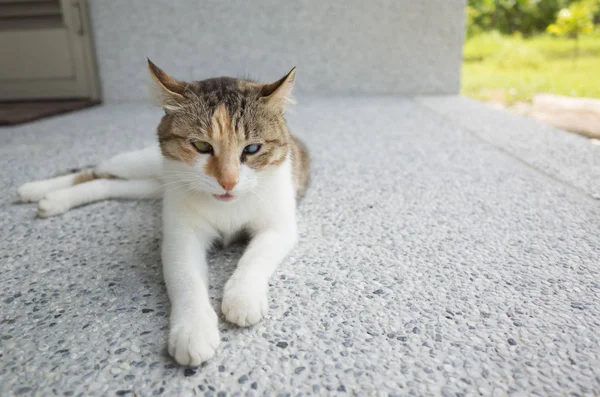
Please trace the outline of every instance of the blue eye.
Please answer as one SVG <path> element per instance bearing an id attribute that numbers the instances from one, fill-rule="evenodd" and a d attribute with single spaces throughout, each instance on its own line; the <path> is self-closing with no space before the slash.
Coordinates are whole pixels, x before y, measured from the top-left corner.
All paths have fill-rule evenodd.
<path id="1" fill-rule="evenodd" d="M 262 145 L 257 144 L 253 144 L 245 147 L 243 151 L 244 154 L 248 154 L 249 155 L 257 153 L 260 150 L 261 146 Z"/>

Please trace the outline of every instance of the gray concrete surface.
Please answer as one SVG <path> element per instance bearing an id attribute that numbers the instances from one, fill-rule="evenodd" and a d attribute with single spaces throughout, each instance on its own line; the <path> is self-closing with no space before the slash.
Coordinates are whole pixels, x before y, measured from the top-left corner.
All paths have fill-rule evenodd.
<path id="1" fill-rule="evenodd" d="M 223 342 L 216 357 L 201 368 L 186 370 L 176 367 L 165 353 L 168 305 L 159 265 L 160 221 L 157 203 L 109 201 L 90 205 L 47 220 L 35 219 L 35 206 L 13 204 L 17 185 L 71 167 L 93 163 L 120 150 L 141 147 L 151 142 L 160 111 L 138 104 L 109 105 L 16 128 L 0 129 L 1 200 L 0 233 L 0 395 L 146 396 L 303 395 L 331 394 L 364 395 L 597 395 L 600 389 L 600 264 L 600 205 L 577 185 L 580 175 L 566 174 L 559 180 L 528 165 L 519 152 L 510 153 L 476 136 L 486 116 L 470 126 L 467 119 L 458 124 L 416 101 L 396 98 L 304 98 L 289 114 L 291 128 L 309 144 L 314 160 L 314 183 L 299 207 L 300 242 L 271 280 L 269 317 L 251 329 L 240 329 L 221 322 Z M 211 254 L 211 298 L 218 308 L 224 284 L 242 250 L 238 248 Z M 573 156 L 588 153 L 583 141 L 572 141 Z M 505 133 L 489 124 L 484 134 Z M 548 142 L 562 138 L 549 133 Z"/>
<path id="2" fill-rule="evenodd" d="M 475 135 L 520 159 L 527 164 L 550 176 L 573 185 L 596 199 L 600 199 L 600 147 L 591 144 L 588 139 L 576 134 L 567 134 L 562 130 L 538 122 L 531 118 L 492 108 L 470 98 L 450 96 L 417 98 L 419 102 L 447 119 L 471 132 Z"/>
<path id="3" fill-rule="evenodd" d="M 247 2 L 228 0 L 176 0 L 137 0 L 115 1 L 89 0 L 94 37 L 104 99 L 108 101 L 147 99 L 147 78 L 145 60 L 148 56 L 169 73 L 181 79 L 200 79 L 224 75 L 241 77 L 248 74 L 262 81 L 275 80 L 284 75 L 295 65 L 298 69 L 297 92 L 307 94 L 396 94 L 401 95 L 458 94 L 464 24 L 464 0 L 349 0 L 341 2 L 306 0 L 283 3 L 277 0 L 263 0 Z"/>

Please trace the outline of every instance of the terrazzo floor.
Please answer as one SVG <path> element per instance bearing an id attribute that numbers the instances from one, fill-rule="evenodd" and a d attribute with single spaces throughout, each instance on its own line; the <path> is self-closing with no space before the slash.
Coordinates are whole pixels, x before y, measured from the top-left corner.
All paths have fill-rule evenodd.
<path id="1" fill-rule="evenodd" d="M 589 178 L 600 170 L 600 148 L 580 138 L 459 98 L 338 98 L 303 98 L 288 114 L 292 130 L 307 142 L 313 157 L 313 183 L 299 207 L 300 242 L 271 279 L 269 316 L 253 328 L 241 329 L 220 320 L 222 343 L 216 356 L 199 368 L 187 369 L 176 366 L 166 353 L 168 303 L 160 268 L 160 202 L 108 201 L 89 205 L 49 219 L 37 219 L 34 204 L 17 204 L 15 190 L 21 183 L 92 163 L 119 152 L 152 144 L 160 110 L 139 103 L 111 104 L 18 127 L 0 128 L 0 343 L 0 396 L 186 396 L 411 395 L 475 396 L 528 395 L 600 395 L 600 203 L 593 198 L 600 189 L 600 179 Z M 238 246 L 210 254 L 212 303 L 218 309 L 224 285 L 244 247 Z"/>

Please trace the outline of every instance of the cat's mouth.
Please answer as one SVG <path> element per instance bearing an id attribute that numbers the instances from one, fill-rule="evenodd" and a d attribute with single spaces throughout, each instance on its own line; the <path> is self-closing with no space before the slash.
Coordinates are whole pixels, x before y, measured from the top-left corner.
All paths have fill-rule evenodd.
<path id="1" fill-rule="evenodd" d="M 221 195 L 213 194 L 213 197 L 221 201 L 230 201 L 234 199 L 235 197 L 235 196 L 228 193 L 226 193 Z"/>

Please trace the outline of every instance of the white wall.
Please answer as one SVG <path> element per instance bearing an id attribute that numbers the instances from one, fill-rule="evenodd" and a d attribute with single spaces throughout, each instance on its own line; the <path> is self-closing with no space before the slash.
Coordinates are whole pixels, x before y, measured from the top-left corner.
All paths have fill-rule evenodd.
<path id="1" fill-rule="evenodd" d="M 103 94 L 105 101 L 137 100 L 147 98 L 147 75 L 145 60 L 147 56 L 169 73 L 180 79 L 200 79 L 222 75 L 241 76 L 247 75 L 260 80 L 274 80 L 285 74 L 295 64 L 298 68 L 297 90 L 301 94 L 397 94 L 401 95 L 454 94 L 458 93 L 463 36 L 465 0 L 329 0 L 256 0 L 250 1 L 210 0 L 89 0 Z"/>

